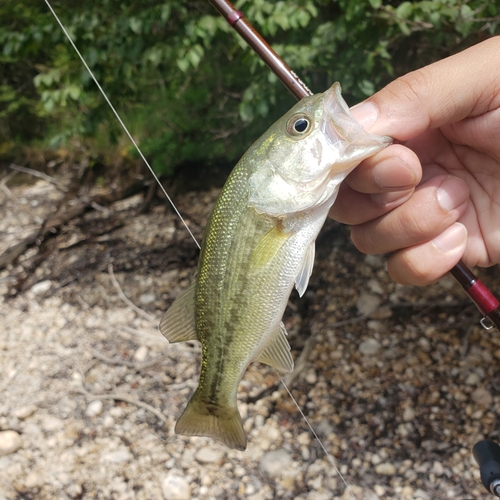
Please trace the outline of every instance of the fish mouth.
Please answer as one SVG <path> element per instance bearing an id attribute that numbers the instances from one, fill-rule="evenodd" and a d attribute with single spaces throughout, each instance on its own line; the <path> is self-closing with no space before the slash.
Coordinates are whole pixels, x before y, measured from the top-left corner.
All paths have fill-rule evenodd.
<path id="1" fill-rule="evenodd" d="M 347 104 L 341 94 L 341 85 L 337 82 L 323 94 L 323 113 L 319 125 L 330 146 L 345 155 L 349 156 L 351 159 L 359 162 L 381 150 L 394 141 L 391 137 L 372 134 L 366 132 L 363 127 L 352 115 Z"/>

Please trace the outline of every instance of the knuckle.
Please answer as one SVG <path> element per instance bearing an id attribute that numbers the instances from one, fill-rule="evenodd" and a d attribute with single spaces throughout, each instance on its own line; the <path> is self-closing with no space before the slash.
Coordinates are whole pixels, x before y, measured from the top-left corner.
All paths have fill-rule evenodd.
<path id="1" fill-rule="evenodd" d="M 392 279 L 398 283 L 403 284 L 409 284 L 419 286 L 426 286 L 437 280 L 440 276 L 434 276 L 433 269 L 427 262 L 409 252 L 401 251 L 392 255 L 388 261 L 388 272 Z"/>

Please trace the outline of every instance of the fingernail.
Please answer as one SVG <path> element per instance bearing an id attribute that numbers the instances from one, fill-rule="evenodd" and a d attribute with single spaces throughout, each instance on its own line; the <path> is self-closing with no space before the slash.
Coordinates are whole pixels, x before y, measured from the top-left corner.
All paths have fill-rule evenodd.
<path id="1" fill-rule="evenodd" d="M 437 199 L 442 208 L 447 211 L 451 211 L 464 203 L 469 198 L 469 190 L 467 184 L 460 179 L 450 176 L 440 186 L 437 191 Z"/>
<path id="2" fill-rule="evenodd" d="M 355 119 L 362 125 L 365 130 L 369 130 L 372 125 L 374 124 L 378 117 L 379 112 L 377 107 L 373 103 L 369 102 L 363 102 L 356 105 L 350 109 L 351 112 Z"/>
<path id="3" fill-rule="evenodd" d="M 384 188 L 402 189 L 406 187 L 413 186 L 417 183 L 417 174 L 402 158 L 395 156 L 384 160 L 377 164 L 373 170 L 373 176 L 378 185 Z"/>
<path id="4" fill-rule="evenodd" d="M 465 245 L 467 236 L 467 231 L 464 225 L 460 223 L 456 222 L 441 234 L 432 241 L 432 242 L 437 249 L 443 253 L 447 253 L 459 248 Z"/>

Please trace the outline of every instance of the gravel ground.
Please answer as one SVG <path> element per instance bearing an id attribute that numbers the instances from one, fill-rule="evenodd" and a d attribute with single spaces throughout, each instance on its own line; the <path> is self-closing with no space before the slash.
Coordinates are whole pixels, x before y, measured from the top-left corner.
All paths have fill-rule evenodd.
<path id="1" fill-rule="evenodd" d="M 148 214 L 137 214 L 142 199 L 134 197 L 70 222 L 43 247 L 44 259 L 24 282 L 25 272 L 38 258 L 33 248 L 0 275 L 0 500 L 25 499 L 218 499 L 287 499 L 318 500 L 341 499 L 419 499 L 423 500 L 492 498 L 482 488 L 470 450 L 476 441 L 485 437 L 499 439 L 497 420 L 500 410 L 500 337 L 478 327 L 479 316 L 450 277 L 426 289 L 395 285 L 386 274 L 384 257 L 360 255 L 349 242 L 348 229 L 330 221 L 319 238 L 316 267 L 306 296 L 300 300 L 293 294 L 285 320 L 297 368 L 288 385 L 351 488 L 347 490 L 273 372 L 268 366 L 252 363 L 240 386 L 239 405 L 250 441 L 246 452 L 233 451 L 210 439 L 175 436 L 174 423 L 196 384 L 200 351 L 195 343 L 171 345 L 157 332 L 157 322 L 172 300 L 189 284 L 196 265 L 197 249 L 172 212 L 163 205 L 154 206 Z M 51 184 L 42 181 L 0 191 L 0 253 L 35 229 L 40 219 L 52 211 L 61 195 Z M 213 191 L 183 195 L 178 204 L 198 239 L 217 192 Z M 480 271 L 482 279 L 499 295 L 498 268 Z M 12 291 L 22 283 L 24 290 L 16 294 Z"/>

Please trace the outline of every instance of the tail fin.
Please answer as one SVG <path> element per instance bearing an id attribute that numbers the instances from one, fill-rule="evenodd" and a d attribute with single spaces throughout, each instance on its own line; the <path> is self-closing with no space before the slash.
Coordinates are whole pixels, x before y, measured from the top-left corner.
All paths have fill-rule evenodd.
<path id="1" fill-rule="evenodd" d="M 177 422 L 175 428 L 175 433 L 180 434 L 194 436 L 204 436 L 211 437 L 220 441 L 232 448 L 242 451 L 246 449 L 247 441 L 245 433 L 243 429 L 241 417 L 236 406 L 220 406 L 212 404 L 208 404 L 200 400 L 195 393 L 187 405 Z"/>

